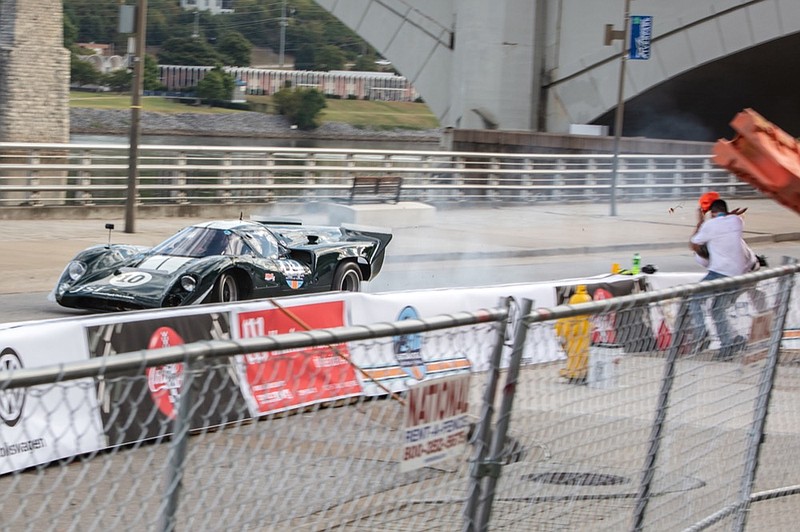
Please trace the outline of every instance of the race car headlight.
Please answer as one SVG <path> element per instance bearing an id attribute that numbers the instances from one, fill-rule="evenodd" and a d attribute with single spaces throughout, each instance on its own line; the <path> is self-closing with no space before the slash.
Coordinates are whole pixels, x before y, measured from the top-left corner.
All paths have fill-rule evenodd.
<path id="1" fill-rule="evenodd" d="M 195 278 L 189 275 L 185 275 L 180 278 L 180 282 L 181 286 L 185 291 L 189 292 L 193 292 L 196 288 L 197 283 Z"/>
<path id="2" fill-rule="evenodd" d="M 69 277 L 72 281 L 76 281 L 82 277 L 86 272 L 86 266 L 84 262 L 78 261 L 71 261 L 67 268 L 67 273 Z"/>

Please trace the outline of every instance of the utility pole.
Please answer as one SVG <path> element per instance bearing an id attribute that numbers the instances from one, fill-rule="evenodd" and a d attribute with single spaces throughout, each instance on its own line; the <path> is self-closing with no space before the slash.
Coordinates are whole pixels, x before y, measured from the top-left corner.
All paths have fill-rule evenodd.
<path id="1" fill-rule="evenodd" d="M 630 0 L 625 0 L 624 15 L 623 21 L 624 25 L 622 30 L 612 30 L 613 25 L 607 24 L 605 27 L 605 40 L 604 44 L 608 46 L 615 40 L 622 39 L 622 48 L 618 90 L 618 98 L 615 116 L 613 150 L 611 177 L 610 200 L 610 216 L 617 216 L 616 199 L 616 194 L 619 160 L 619 151 L 620 139 L 622 134 L 624 114 L 624 83 L 628 51 L 627 47 L 628 37 L 628 29 L 630 25 Z"/>
<path id="2" fill-rule="evenodd" d="M 282 11 L 280 25 L 281 26 L 280 33 L 280 43 L 279 64 L 280 68 L 284 68 L 285 41 L 286 28 L 287 24 L 286 11 L 286 1 L 288 0 L 283 0 L 282 5 Z"/>
<path id="3" fill-rule="evenodd" d="M 135 45 L 135 55 L 133 59 L 134 73 L 132 87 L 131 120 L 129 146 L 129 170 L 125 211 L 125 224 L 124 233 L 135 233 L 135 216 L 138 174 L 138 153 L 140 137 L 140 120 L 144 70 L 147 0 L 138 0 L 135 30 L 136 34 Z"/>

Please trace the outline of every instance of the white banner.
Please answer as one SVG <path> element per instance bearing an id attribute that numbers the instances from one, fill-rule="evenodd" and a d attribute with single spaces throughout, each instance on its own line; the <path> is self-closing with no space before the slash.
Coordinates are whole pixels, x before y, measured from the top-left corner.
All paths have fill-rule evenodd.
<path id="1" fill-rule="evenodd" d="M 61 383 L 0 391 L 0 474 L 100 449 L 105 445 L 93 378 Z M 30 323 L 0 330 L 0 369 L 6 371 L 87 360 L 88 356 L 81 323 L 76 319 L 63 321 Z"/>

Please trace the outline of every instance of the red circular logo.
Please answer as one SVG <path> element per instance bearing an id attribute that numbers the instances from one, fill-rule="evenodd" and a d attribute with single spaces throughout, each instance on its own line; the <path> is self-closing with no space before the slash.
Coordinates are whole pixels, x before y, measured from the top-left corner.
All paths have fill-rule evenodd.
<path id="1" fill-rule="evenodd" d="M 153 402 L 163 414 L 171 419 L 175 419 L 175 410 L 178 403 L 183 382 L 183 363 L 177 363 L 147 368 L 146 373 L 148 386 Z M 181 336 L 170 327 L 160 327 L 152 334 L 147 349 L 157 349 L 185 344 Z"/>

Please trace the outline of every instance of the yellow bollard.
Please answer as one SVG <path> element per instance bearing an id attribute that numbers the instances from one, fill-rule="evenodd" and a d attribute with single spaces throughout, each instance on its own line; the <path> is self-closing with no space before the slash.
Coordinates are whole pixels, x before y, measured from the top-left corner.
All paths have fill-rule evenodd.
<path id="1" fill-rule="evenodd" d="M 587 376 L 589 351 L 591 338 L 591 326 L 589 317 L 585 315 L 558 319 L 555 325 L 555 330 L 567 355 L 566 367 L 560 370 L 560 375 L 573 381 L 584 382 Z M 570 305 L 593 301 L 588 293 L 585 285 L 578 285 L 575 292 L 568 301 Z"/>

